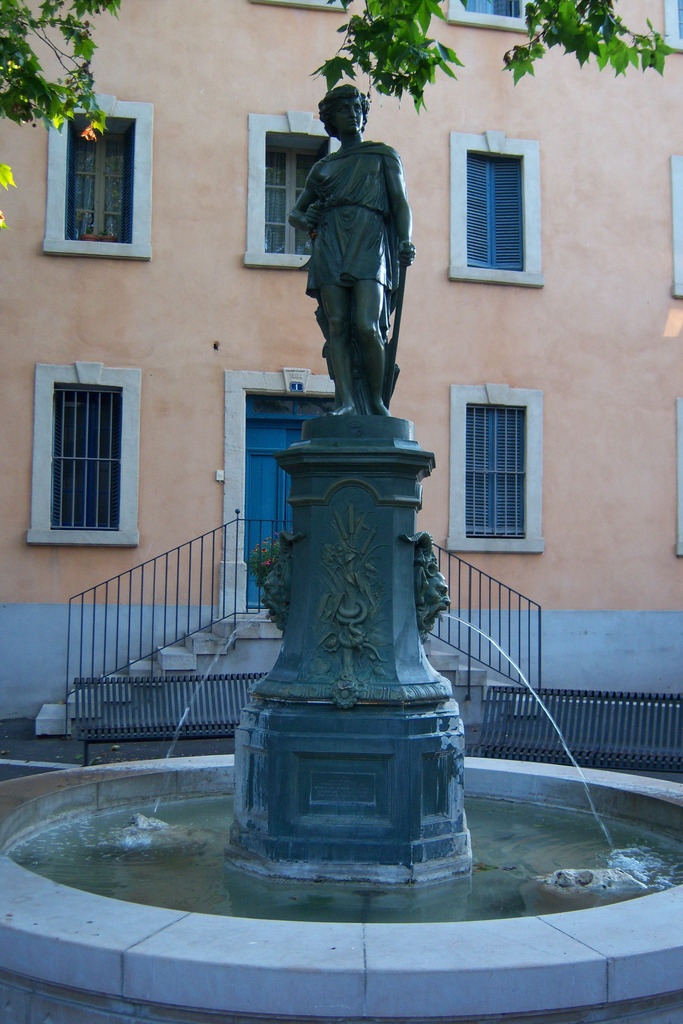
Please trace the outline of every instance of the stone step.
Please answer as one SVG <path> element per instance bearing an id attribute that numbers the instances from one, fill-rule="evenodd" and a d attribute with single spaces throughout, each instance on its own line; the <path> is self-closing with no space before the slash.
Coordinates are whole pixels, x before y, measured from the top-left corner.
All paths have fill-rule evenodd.
<path id="1" fill-rule="evenodd" d="M 185 648 L 197 656 L 204 656 L 202 655 L 214 656 L 221 653 L 226 648 L 226 642 L 225 638 L 213 632 L 207 631 L 203 631 L 185 638 L 184 643 Z"/>
<path id="2" fill-rule="evenodd" d="M 428 659 L 433 668 L 437 671 L 442 672 L 450 672 L 457 671 L 461 666 L 461 657 L 459 652 L 455 650 L 444 651 L 438 650 L 432 648 L 427 654 Z"/>
<path id="3" fill-rule="evenodd" d="M 276 625 L 263 613 L 256 613 L 252 616 L 242 615 L 237 617 L 236 626 L 232 618 L 214 624 L 211 631 L 215 634 L 226 639 L 233 639 L 233 633 L 237 632 L 234 639 L 238 640 L 253 639 L 276 639 L 281 640 L 282 634 Z"/>
<path id="4" fill-rule="evenodd" d="M 65 736 L 70 730 L 70 725 L 67 724 L 67 709 L 64 703 L 45 703 L 41 708 L 36 717 L 34 725 L 36 736 Z"/>
<path id="5" fill-rule="evenodd" d="M 181 645 L 176 645 L 160 649 L 157 653 L 156 660 L 162 673 L 167 672 L 171 674 L 187 672 L 192 672 L 197 670 L 197 657 L 192 650 L 188 649 L 183 642 Z"/>
<path id="6" fill-rule="evenodd" d="M 143 677 L 153 675 L 156 667 L 155 658 L 150 657 L 131 663 L 125 675 Z"/>

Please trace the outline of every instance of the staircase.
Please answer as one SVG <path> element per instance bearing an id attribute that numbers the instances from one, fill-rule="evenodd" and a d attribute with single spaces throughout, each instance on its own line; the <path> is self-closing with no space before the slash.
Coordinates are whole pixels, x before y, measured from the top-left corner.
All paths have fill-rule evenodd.
<path id="1" fill-rule="evenodd" d="M 270 521 L 246 521 L 238 514 L 236 519 L 70 598 L 64 697 L 67 704 L 75 679 L 128 675 L 157 677 L 268 671 L 276 661 L 282 636 L 260 604 L 260 590 L 248 586 L 245 550 L 253 541 L 277 535 L 283 524 Z M 438 567 L 447 582 L 452 612 L 440 618 L 427 642 L 428 657 L 435 669 L 450 680 L 466 724 L 474 726 L 481 721 L 481 703 L 490 672 L 492 682 L 519 681 L 521 672 L 534 688 L 541 686 L 541 608 L 537 603 L 435 544 Z"/>
<path id="2" fill-rule="evenodd" d="M 279 629 L 269 619 L 266 612 L 261 611 L 252 615 L 245 613 L 214 623 L 209 629 L 190 635 L 179 642 L 160 649 L 151 657 L 130 665 L 126 672 L 131 675 L 145 675 L 161 677 L 186 673 L 202 676 L 208 673 L 217 674 L 269 671 L 273 666 L 280 650 L 282 635 Z"/>
<path id="3" fill-rule="evenodd" d="M 280 631 L 263 611 L 256 616 L 237 615 L 236 636 L 233 620 L 216 623 L 212 628 L 185 638 L 180 642 L 159 650 L 153 657 L 130 665 L 127 671 L 118 675 L 165 677 L 183 674 L 202 676 L 206 674 L 226 674 L 268 671 L 273 667 L 279 653 L 282 637 Z M 488 683 L 500 683 L 500 677 L 483 667 L 468 667 L 466 656 L 432 635 L 425 644 L 425 651 L 432 667 L 451 682 L 454 696 L 459 703 L 462 717 L 467 727 L 481 725 L 484 697 Z"/>

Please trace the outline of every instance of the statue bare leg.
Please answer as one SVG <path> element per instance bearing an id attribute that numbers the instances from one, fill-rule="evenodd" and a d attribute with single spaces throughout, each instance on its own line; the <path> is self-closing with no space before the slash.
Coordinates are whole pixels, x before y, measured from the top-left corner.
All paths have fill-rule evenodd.
<path id="1" fill-rule="evenodd" d="M 385 368 L 385 346 L 380 327 L 380 318 L 385 289 L 375 280 L 362 280 L 355 283 L 354 289 L 356 304 L 356 327 L 365 370 L 372 415 L 390 415 L 382 399 Z"/>
<path id="2" fill-rule="evenodd" d="M 376 281 L 364 280 L 355 282 L 353 288 L 327 284 L 320 289 L 320 296 L 328 323 L 330 359 L 340 403 L 334 414 L 340 415 L 357 413 L 353 395 L 353 354 L 351 344 L 351 323 L 352 295 L 355 300 L 356 316 L 356 331 L 368 389 L 371 411 L 375 415 L 390 415 L 382 399 L 385 361 L 384 342 L 380 328 L 380 315 L 384 294 L 382 286 Z"/>
<path id="3" fill-rule="evenodd" d="M 339 406 L 335 411 L 335 415 L 353 414 L 357 412 L 353 397 L 353 357 L 350 340 L 351 289 L 335 285 L 326 285 L 320 288 L 320 297 L 328 324 L 329 335 L 328 340 L 330 360 L 336 388 L 339 398 Z"/>

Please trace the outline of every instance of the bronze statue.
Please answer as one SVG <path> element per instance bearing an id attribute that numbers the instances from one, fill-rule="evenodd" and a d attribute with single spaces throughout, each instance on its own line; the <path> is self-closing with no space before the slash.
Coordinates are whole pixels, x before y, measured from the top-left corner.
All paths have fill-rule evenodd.
<path id="1" fill-rule="evenodd" d="M 289 218 L 292 226 L 309 231 L 314 241 L 308 268 L 307 293 L 318 300 L 317 318 L 326 340 L 323 351 L 336 388 L 336 414 L 389 415 L 388 408 L 395 380 L 395 354 L 387 343 L 390 316 L 396 306 L 401 276 L 416 254 L 411 241 L 412 216 L 407 199 L 402 163 L 395 150 L 384 144 L 362 141 L 370 102 L 354 85 L 344 85 L 331 90 L 319 104 L 320 117 L 329 135 L 340 139 L 340 149 L 317 162 L 310 172 L 304 188 Z"/>

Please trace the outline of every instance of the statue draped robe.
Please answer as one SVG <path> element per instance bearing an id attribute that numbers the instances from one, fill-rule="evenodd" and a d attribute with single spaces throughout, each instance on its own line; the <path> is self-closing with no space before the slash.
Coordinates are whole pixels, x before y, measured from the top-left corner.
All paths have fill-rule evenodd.
<path id="1" fill-rule="evenodd" d="M 396 231 L 392 221 L 385 176 L 385 163 L 392 160 L 401 167 L 400 156 L 390 147 L 380 143 L 364 142 L 350 150 L 333 152 L 317 162 L 310 171 L 307 186 L 313 191 L 319 215 L 308 272 L 307 293 L 318 301 L 316 316 L 326 341 L 323 351 L 332 378 L 333 374 L 327 349 L 328 327 L 320 295 L 321 286 L 332 285 L 351 288 L 357 280 L 375 280 L 385 290 L 379 325 L 386 344 L 391 312 L 394 308 L 399 280 Z M 352 326 L 350 334 L 354 366 L 354 400 L 359 413 L 364 414 L 370 411 L 361 359 Z M 355 313 L 351 310 L 351 325 L 355 324 Z"/>

